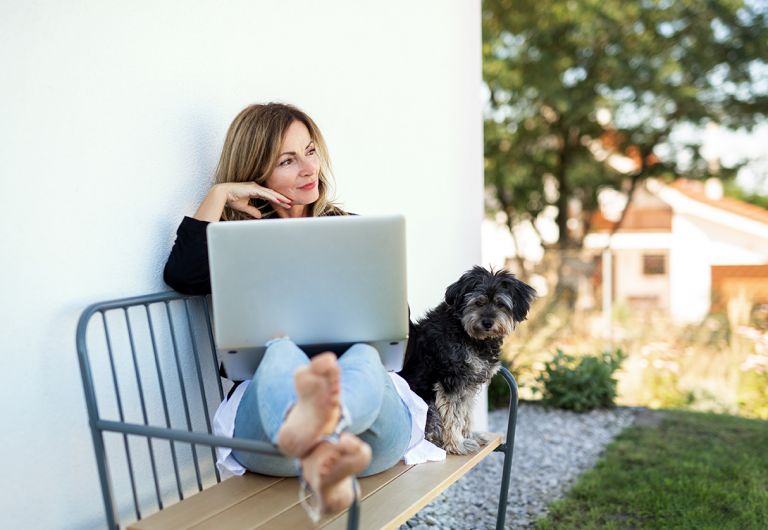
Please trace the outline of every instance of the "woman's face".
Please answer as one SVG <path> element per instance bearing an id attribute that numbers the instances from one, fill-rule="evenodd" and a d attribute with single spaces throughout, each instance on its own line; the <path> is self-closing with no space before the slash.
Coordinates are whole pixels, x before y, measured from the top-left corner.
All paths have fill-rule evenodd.
<path id="1" fill-rule="evenodd" d="M 265 186 L 291 199 L 293 206 L 305 206 L 313 203 L 319 199 L 318 181 L 320 162 L 314 143 L 306 126 L 301 121 L 294 121 L 288 128 L 284 135 L 277 164 L 271 174 L 266 178 Z"/>

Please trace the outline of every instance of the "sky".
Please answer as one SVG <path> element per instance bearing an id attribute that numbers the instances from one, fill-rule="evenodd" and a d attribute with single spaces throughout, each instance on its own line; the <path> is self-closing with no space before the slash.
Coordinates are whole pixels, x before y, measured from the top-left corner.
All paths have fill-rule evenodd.
<path id="1" fill-rule="evenodd" d="M 745 158 L 752 160 L 752 162 L 740 170 L 736 182 L 747 191 L 768 195 L 768 123 L 755 128 L 752 133 L 731 131 L 720 128 L 708 128 L 704 133 L 704 152 L 719 157 L 724 165 L 731 165 Z"/>

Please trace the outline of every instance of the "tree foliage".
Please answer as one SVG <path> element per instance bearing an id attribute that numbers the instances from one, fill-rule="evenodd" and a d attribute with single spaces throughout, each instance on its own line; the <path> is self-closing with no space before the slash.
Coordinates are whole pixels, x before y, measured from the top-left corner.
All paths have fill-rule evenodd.
<path id="1" fill-rule="evenodd" d="M 711 174 L 697 141 L 675 141 L 675 132 L 687 124 L 698 127 L 713 122 L 728 128 L 749 130 L 767 117 L 768 107 L 768 8 L 765 3 L 724 0 L 641 0 L 633 3 L 619 0 L 483 0 L 484 79 L 489 93 L 485 125 L 486 182 L 496 207 L 506 212 L 511 224 L 524 219 L 534 220 L 546 207 L 556 207 L 559 232 L 558 248 L 578 248 L 590 218 L 597 207 L 597 193 L 603 186 L 631 192 L 644 177 L 682 174 L 694 178 Z M 607 154 L 621 154 L 631 169 L 618 171 Z M 719 177 L 732 177 L 735 168 L 719 168 Z"/>

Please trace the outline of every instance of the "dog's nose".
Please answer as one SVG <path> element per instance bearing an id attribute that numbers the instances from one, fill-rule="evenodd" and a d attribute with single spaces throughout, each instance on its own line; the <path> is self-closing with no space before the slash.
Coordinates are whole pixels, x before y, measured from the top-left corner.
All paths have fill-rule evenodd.
<path id="1" fill-rule="evenodd" d="M 489 319 L 483 319 L 481 322 L 482 326 L 487 330 L 489 330 L 493 325 L 493 320 Z"/>

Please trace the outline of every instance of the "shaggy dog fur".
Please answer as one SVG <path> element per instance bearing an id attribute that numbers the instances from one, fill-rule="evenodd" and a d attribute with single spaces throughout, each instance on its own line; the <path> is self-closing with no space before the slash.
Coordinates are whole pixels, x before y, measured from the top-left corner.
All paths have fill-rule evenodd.
<path id="1" fill-rule="evenodd" d="M 430 311 L 413 328 L 403 369 L 400 374 L 409 384 L 412 390 L 422 397 L 429 406 L 425 437 L 451 454 L 467 454 L 476 452 L 488 441 L 481 433 L 470 433 L 470 416 L 474 397 L 482 385 L 490 380 L 500 367 L 499 356 L 503 339 L 515 329 L 517 324 L 525 320 L 531 303 L 536 294 L 535 290 L 505 270 L 491 271 L 476 266 L 447 288 L 444 302 Z"/>

